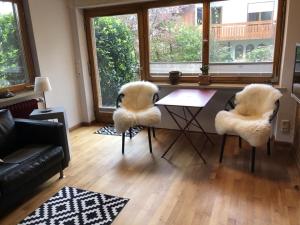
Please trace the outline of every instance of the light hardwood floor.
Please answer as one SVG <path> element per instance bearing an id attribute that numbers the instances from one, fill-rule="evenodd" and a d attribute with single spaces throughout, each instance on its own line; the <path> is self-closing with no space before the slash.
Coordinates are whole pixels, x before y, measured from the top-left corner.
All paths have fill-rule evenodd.
<path id="1" fill-rule="evenodd" d="M 250 147 L 243 143 L 243 150 L 238 150 L 237 138 L 230 138 L 227 143 L 222 166 L 218 162 L 220 140 L 218 136 L 212 135 L 215 145 L 207 144 L 204 149 L 204 155 L 209 163 L 205 166 L 183 137 L 168 155 L 169 161 L 159 158 L 174 136 L 175 131 L 157 130 L 157 138 L 153 142 L 153 156 L 149 153 L 147 136 L 145 131 L 130 140 L 126 138 L 126 156 L 121 156 L 121 137 L 98 135 L 94 133 L 98 126 L 83 127 L 71 132 L 72 154 L 71 164 L 65 171 L 66 177 L 62 180 L 58 180 L 58 174 L 38 189 L 32 198 L 6 217 L 0 220 L 0 224 L 6 225 L 15 224 L 35 209 L 64 186 L 71 186 L 98 192 L 129 198 L 129 202 L 115 220 L 113 225 L 161 225 L 165 224 L 176 225 L 220 225 L 225 224 L 272 225 L 293 225 L 300 224 L 300 192 L 296 185 L 300 185 L 299 171 L 289 150 L 278 146 L 272 151 L 272 156 L 268 157 L 264 148 L 257 152 L 256 174 L 249 173 Z M 203 140 L 194 134 L 194 140 L 200 145 Z"/>

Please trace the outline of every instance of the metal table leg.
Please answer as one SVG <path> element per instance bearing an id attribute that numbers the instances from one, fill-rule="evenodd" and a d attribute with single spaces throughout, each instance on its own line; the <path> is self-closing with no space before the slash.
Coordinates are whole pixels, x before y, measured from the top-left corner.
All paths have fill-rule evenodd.
<path id="1" fill-rule="evenodd" d="M 195 116 L 194 119 L 193 119 L 201 130 L 202 130 L 203 133 L 210 142 L 212 144 L 214 144 L 212 140 L 210 138 L 205 131 L 196 118 Z M 192 117 L 193 115 L 191 111 L 187 106 L 186 108 L 187 110 Z"/>
<path id="2" fill-rule="evenodd" d="M 175 114 L 177 113 L 173 113 L 167 106 L 164 106 L 171 117 L 178 127 L 180 132 L 180 133 L 174 140 L 162 156 L 163 158 L 171 148 L 179 138 L 182 134 L 183 134 L 190 143 L 191 144 L 193 148 L 197 153 L 205 164 L 206 164 L 206 161 L 202 155 L 198 150 L 197 148 L 192 141 L 189 136 L 186 130 L 193 121 L 195 121 L 195 119 L 200 112 L 201 112 L 202 108 L 199 108 L 195 114 L 193 115 L 190 111 L 191 115 L 191 119 L 189 121 L 185 120 L 186 122 L 186 124 L 183 128 L 180 124 L 176 119 L 176 118 L 173 114 L 177 115 Z M 197 124 L 199 127 L 200 123 L 199 125 L 197 120 Z"/>

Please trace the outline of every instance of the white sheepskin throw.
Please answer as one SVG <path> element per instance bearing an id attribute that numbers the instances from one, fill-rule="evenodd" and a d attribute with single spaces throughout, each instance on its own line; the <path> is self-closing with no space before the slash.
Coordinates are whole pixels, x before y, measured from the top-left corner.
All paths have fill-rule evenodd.
<path id="1" fill-rule="evenodd" d="M 242 91 L 237 93 L 235 99 L 235 109 L 228 111 L 220 111 L 216 116 L 215 120 L 215 124 L 216 130 L 218 134 L 222 135 L 226 133 L 232 133 L 238 135 L 248 142 L 252 146 L 257 147 L 266 144 L 271 134 L 271 125 L 269 121 L 270 116 L 272 115 L 275 108 L 275 103 L 282 95 L 278 90 L 269 85 L 263 84 L 252 84 L 245 87 Z"/>
<path id="2" fill-rule="evenodd" d="M 120 88 L 119 94 L 124 94 L 124 97 L 122 99 L 121 107 L 116 110 L 113 115 L 114 124 L 117 132 L 121 133 L 126 131 L 131 127 L 137 125 L 149 126 L 153 126 L 159 124 L 161 120 L 161 113 L 159 109 L 153 105 L 153 97 L 155 93 L 158 93 L 158 88 L 155 84 L 145 81 L 138 81 L 134 82 L 131 82 L 124 85 Z"/>

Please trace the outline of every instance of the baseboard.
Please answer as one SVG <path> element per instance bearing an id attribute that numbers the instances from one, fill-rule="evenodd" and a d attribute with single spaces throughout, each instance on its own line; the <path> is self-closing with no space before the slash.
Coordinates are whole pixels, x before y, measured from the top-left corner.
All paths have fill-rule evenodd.
<path id="1" fill-rule="evenodd" d="M 277 145 L 279 145 L 283 147 L 289 147 L 293 148 L 293 144 L 289 142 L 278 141 L 274 140 L 274 144 Z"/>
<path id="2" fill-rule="evenodd" d="M 296 149 L 294 145 L 292 148 L 292 153 L 295 158 L 296 164 L 299 170 L 300 173 L 300 153 L 297 151 L 300 151 Z"/>
<path id="3" fill-rule="evenodd" d="M 299 170 L 300 173 L 300 152 L 297 151 L 299 151 L 295 145 L 291 143 L 287 142 L 275 141 L 274 144 L 281 147 L 288 148 L 290 149 L 293 156 L 295 160 L 297 166 Z"/>
<path id="4" fill-rule="evenodd" d="M 69 128 L 70 133 L 71 132 L 81 127 L 86 126 L 90 126 L 96 122 L 94 121 L 90 122 L 82 122 L 76 125 Z"/>

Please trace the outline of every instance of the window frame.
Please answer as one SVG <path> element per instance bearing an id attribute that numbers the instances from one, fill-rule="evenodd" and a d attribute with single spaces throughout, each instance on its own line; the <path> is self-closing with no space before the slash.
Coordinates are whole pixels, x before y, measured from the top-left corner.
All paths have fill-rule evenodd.
<path id="1" fill-rule="evenodd" d="M 18 92 L 23 91 L 34 84 L 35 75 L 35 71 L 32 54 L 28 30 L 27 27 L 27 23 L 25 14 L 24 5 L 22 0 L 1 0 L 1 2 L 9 2 L 17 5 L 18 16 L 18 22 L 20 26 L 19 27 L 21 35 L 22 45 L 24 52 L 24 59 L 27 67 L 28 73 L 28 82 L 24 83 L 1 88 L 0 87 L 0 91 L 4 90 L 8 90 L 14 92 Z"/>
<path id="2" fill-rule="evenodd" d="M 140 50 L 141 58 L 140 62 L 142 67 L 141 75 L 141 79 L 156 82 L 168 82 L 168 75 L 158 76 L 151 76 L 150 71 L 150 56 L 148 16 L 148 9 L 163 7 L 202 3 L 203 5 L 202 11 L 203 17 L 202 24 L 203 22 L 203 34 L 202 63 L 206 65 L 209 64 L 209 44 L 210 22 L 210 9 L 211 11 L 210 3 L 212 2 L 223 1 L 221 0 L 175 0 L 177 1 L 168 0 L 164 1 L 154 1 L 139 3 L 126 4 L 115 6 L 107 6 L 94 8 L 84 9 L 84 13 L 89 56 L 91 72 L 93 83 L 96 81 L 94 67 L 95 63 L 94 62 L 92 49 L 93 45 L 91 38 L 91 28 L 90 19 L 97 16 L 119 15 L 130 12 L 139 13 L 139 21 L 142 21 L 139 25 L 139 31 L 143 38 L 139 40 L 143 48 Z M 211 83 L 251 83 L 255 82 L 260 83 L 271 83 L 278 84 L 280 72 L 283 37 L 284 30 L 285 14 L 286 0 L 278 0 L 278 5 L 276 27 L 274 50 L 273 69 L 272 76 L 256 76 L 252 73 L 243 73 L 243 76 L 238 76 L 231 73 L 221 75 L 210 73 L 211 77 Z M 199 82 L 199 77 L 192 74 L 185 73 L 181 78 L 181 82 L 186 83 L 194 83 Z M 97 84 L 93 84 L 94 87 Z"/>

